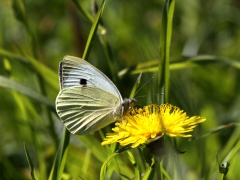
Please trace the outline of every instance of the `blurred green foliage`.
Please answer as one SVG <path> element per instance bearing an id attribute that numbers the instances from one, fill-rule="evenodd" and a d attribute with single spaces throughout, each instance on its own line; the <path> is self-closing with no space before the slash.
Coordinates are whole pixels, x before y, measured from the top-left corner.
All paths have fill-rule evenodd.
<path id="1" fill-rule="evenodd" d="M 59 144 L 63 126 L 58 118 L 54 109 L 54 102 L 59 90 L 57 77 L 58 65 L 65 55 L 70 55 L 82 57 L 93 19 L 96 13 L 96 7 L 93 1 L 86 0 L 82 1 L 62 1 L 0 0 L 0 132 L 1 136 L 0 145 L 0 179 L 31 179 L 30 170 L 24 150 L 24 141 L 40 180 L 47 179 L 50 173 Z M 225 1 L 221 0 L 183 0 L 176 1 L 172 29 L 172 35 L 170 55 L 170 81 L 169 102 L 183 109 L 190 115 L 200 115 L 208 119 L 193 133 L 196 138 L 210 130 L 206 136 L 192 141 L 185 139 L 177 139 L 178 148 L 187 151 L 184 155 L 179 155 L 179 179 L 216 179 L 216 153 L 220 161 L 227 160 L 230 164 L 229 171 L 227 175 L 228 179 L 240 179 L 238 163 L 240 156 L 237 144 L 240 136 L 238 127 L 240 119 L 240 30 L 240 4 L 238 0 Z M 142 76 L 142 85 L 152 77 L 155 78 L 136 95 L 140 106 L 155 103 L 159 93 L 157 83 L 157 66 L 156 61 L 160 56 L 159 44 L 163 1 L 140 1 L 124 0 L 118 1 L 108 0 L 105 5 L 97 35 L 92 43 L 90 54 L 87 60 L 103 72 L 115 82 L 123 97 L 128 97 L 138 75 L 133 73 L 142 64 L 141 70 L 147 70 Z M 101 139 L 98 133 L 81 137 L 71 136 L 63 179 L 98 179 L 101 166 L 111 152 L 112 148 L 100 147 Z M 109 174 L 114 171 L 130 177 L 134 177 L 134 170 L 125 153 L 111 163 L 118 162 L 120 170 L 116 170 L 113 165 L 109 165 Z M 120 71 L 126 68 L 130 70 L 121 77 L 117 76 Z M 88 13 L 88 18 L 77 7 L 76 2 Z M 175 162 L 169 162 L 166 166 L 166 170 L 171 174 L 171 165 Z M 224 126 L 217 131 L 213 129 L 227 123 L 234 123 L 230 126 Z M 110 127 L 106 127 L 103 132 L 110 132 Z M 115 172 L 110 179 L 119 177 Z M 101 1 L 97 0 L 96 4 L 100 5 Z M 193 58 L 201 58 L 194 62 Z M 148 70 L 149 67 L 156 70 Z"/>

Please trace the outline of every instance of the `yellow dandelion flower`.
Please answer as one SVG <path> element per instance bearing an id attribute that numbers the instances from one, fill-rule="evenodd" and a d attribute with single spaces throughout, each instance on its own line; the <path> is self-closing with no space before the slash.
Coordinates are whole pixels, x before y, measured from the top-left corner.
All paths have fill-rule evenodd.
<path id="1" fill-rule="evenodd" d="M 112 133 L 108 133 L 102 144 L 103 145 L 111 144 L 112 143 L 119 142 L 121 146 L 125 146 L 130 144 L 133 149 L 141 144 L 147 143 L 156 139 L 162 138 L 165 134 L 171 137 L 191 137 L 191 134 L 185 134 L 192 131 L 197 125 L 197 124 L 202 122 L 206 120 L 205 118 L 198 116 L 188 117 L 185 112 L 177 107 L 170 104 L 166 104 L 160 105 L 152 104 L 139 109 L 135 108 L 128 114 L 124 116 L 122 121 L 115 123 L 116 127 L 111 130 L 115 131 Z"/>

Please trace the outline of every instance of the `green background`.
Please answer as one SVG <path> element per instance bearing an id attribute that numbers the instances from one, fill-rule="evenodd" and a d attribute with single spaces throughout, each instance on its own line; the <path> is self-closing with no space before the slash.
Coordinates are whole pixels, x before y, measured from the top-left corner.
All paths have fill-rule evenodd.
<path id="1" fill-rule="evenodd" d="M 25 142 L 38 175 L 39 179 L 47 179 L 50 173 L 62 133 L 63 126 L 54 109 L 54 102 L 59 90 L 57 70 L 59 62 L 67 55 L 82 57 L 92 23 L 96 10 L 91 0 L 78 1 L 91 18 L 87 18 L 77 7 L 73 1 L 8 0 L 0 0 L 0 151 L 0 179 L 31 179 L 30 172 L 23 144 Z M 216 155 L 221 163 L 225 158 L 230 164 L 229 171 L 227 175 L 227 179 L 240 179 L 238 162 L 240 157 L 239 150 L 240 90 L 240 19 L 240 3 L 236 0 L 227 1 L 221 0 L 182 0 L 176 2 L 173 20 L 170 58 L 169 103 L 177 106 L 186 111 L 189 116 L 198 115 L 206 117 L 207 121 L 200 125 L 193 133 L 194 137 L 206 136 L 193 141 L 182 138 L 177 139 L 178 149 L 186 151 L 184 155 L 179 155 L 179 165 L 177 177 L 189 179 L 214 179 L 218 168 Z M 91 50 L 87 60 L 107 75 L 117 86 L 123 97 L 128 97 L 140 72 L 143 72 L 140 87 L 152 78 L 154 78 L 137 93 L 138 106 L 142 106 L 157 102 L 159 94 L 157 79 L 158 60 L 160 56 L 160 31 L 162 27 L 162 17 L 163 1 L 107 0 L 104 9 L 97 34 L 92 42 Z M 111 152 L 106 153 L 106 148 L 99 145 L 102 141 L 98 132 L 93 135 L 89 135 L 79 138 L 72 135 L 64 170 L 63 179 L 89 179 L 98 179 L 101 166 Z M 128 177 L 134 177 L 134 169 L 124 152 L 118 165 Z M 170 167 L 175 162 L 170 160 L 166 166 L 166 170 L 172 178 L 176 179 Z M 121 76 L 117 73 L 126 68 L 130 69 L 127 73 Z M 113 179 L 119 177 L 115 172 L 108 178 Z M 106 133 L 111 131 L 109 126 L 102 131 Z M 109 165 L 110 172 L 114 169 L 115 165 Z M 96 2 L 100 7 L 101 1 Z"/>

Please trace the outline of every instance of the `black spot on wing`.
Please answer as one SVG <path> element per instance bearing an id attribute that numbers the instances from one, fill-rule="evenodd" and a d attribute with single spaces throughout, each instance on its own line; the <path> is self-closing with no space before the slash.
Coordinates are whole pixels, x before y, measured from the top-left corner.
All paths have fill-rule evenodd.
<path id="1" fill-rule="evenodd" d="M 79 84 L 85 86 L 83 85 L 87 85 L 87 80 L 85 79 L 80 79 Z"/>

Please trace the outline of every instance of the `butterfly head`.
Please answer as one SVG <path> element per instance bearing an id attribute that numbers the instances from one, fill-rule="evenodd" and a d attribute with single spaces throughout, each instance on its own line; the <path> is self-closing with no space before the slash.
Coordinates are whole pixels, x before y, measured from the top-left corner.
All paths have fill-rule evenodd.
<path id="1" fill-rule="evenodd" d="M 124 111 L 125 113 L 130 110 L 137 104 L 137 100 L 135 98 L 131 98 L 127 99 L 128 98 L 124 99 L 122 103 L 120 104 L 124 107 Z"/>
<path id="2" fill-rule="evenodd" d="M 117 109 L 116 108 L 114 112 L 113 113 L 113 114 L 116 120 L 117 119 L 122 119 L 123 116 L 127 113 L 135 106 L 137 102 L 136 99 L 132 98 L 128 98 L 130 99 L 124 99 L 123 101 Z"/>

